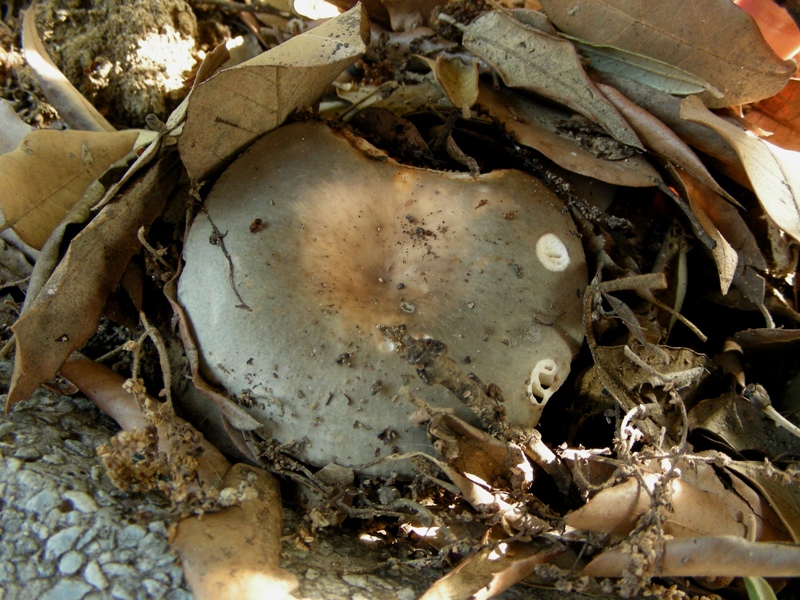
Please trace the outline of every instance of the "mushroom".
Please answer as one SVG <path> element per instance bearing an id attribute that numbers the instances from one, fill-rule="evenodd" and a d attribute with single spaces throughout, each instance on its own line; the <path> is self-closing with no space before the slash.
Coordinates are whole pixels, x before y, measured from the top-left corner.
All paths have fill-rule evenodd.
<path id="1" fill-rule="evenodd" d="M 562 202 L 532 176 L 516 170 L 498 170 L 474 178 L 465 173 L 432 171 L 400 165 L 361 139 L 318 123 L 297 123 L 280 128 L 257 141 L 220 176 L 187 235 L 178 293 L 200 352 L 202 374 L 245 407 L 281 443 L 293 442 L 292 453 L 317 467 L 332 463 L 357 469 L 395 452 L 434 452 L 425 431 L 409 419 L 417 407 L 400 393 L 404 386 L 431 406 L 446 409 L 475 424 L 475 415 L 443 386 L 427 386 L 403 354 L 409 340 L 434 339 L 462 369 L 501 391 L 507 421 L 527 429 L 535 426 L 548 399 L 563 384 L 583 337 L 580 299 L 587 282 L 586 260 L 572 221 Z M 386 461 L 359 470 L 368 474 L 412 473 L 410 463 Z"/>

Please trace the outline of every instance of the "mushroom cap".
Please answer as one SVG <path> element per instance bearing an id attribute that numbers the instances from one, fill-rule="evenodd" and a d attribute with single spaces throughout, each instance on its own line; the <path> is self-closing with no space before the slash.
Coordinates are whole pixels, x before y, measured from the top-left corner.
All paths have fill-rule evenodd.
<path id="1" fill-rule="evenodd" d="M 586 260 L 572 220 L 561 201 L 535 178 L 517 170 L 499 170 L 475 178 L 465 173 L 440 172 L 399 165 L 362 140 L 319 123 L 297 123 L 278 129 L 256 142 L 221 175 L 189 230 L 184 247 L 185 268 L 179 280 L 178 295 L 197 340 L 203 375 L 232 395 L 282 443 L 294 441 L 293 454 L 318 467 L 330 463 L 356 468 L 396 452 L 434 452 L 425 431 L 408 418 L 418 408 L 399 393 L 403 385 L 433 407 L 448 408 L 474 424 L 475 416 L 442 386 L 426 386 L 399 350 L 406 335 L 433 338 L 446 344 L 451 358 L 482 381 L 500 386 L 509 422 L 525 427 L 535 427 L 545 402 L 563 382 L 583 338 L 580 297 L 587 283 Z M 360 470 L 370 474 L 411 473 L 410 463 L 388 461 Z"/>

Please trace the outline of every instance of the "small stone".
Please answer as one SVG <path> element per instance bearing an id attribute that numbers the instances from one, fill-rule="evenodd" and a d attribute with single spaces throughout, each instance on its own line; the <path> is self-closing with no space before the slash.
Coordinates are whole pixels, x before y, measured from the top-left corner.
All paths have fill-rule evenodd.
<path id="1" fill-rule="evenodd" d="M 0 561 L 0 582 L 9 582 L 15 580 L 16 569 L 13 563 L 3 560 L 5 561 Z"/>
<path id="2" fill-rule="evenodd" d="M 127 548 L 136 547 L 145 536 L 147 532 L 141 525 L 128 525 L 119 531 L 117 535 L 117 546 L 120 548 Z"/>
<path id="3" fill-rule="evenodd" d="M 37 460 L 41 457 L 40 453 L 36 448 L 28 446 L 17 447 L 13 454 L 14 457 L 23 461 L 29 462 Z"/>
<path id="4" fill-rule="evenodd" d="M 80 569 L 84 561 L 83 555 L 73 550 L 71 550 L 62 556 L 58 565 L 58 571 L 63 575 L 73 575 Z"/>
<path id="5" fill-rule="evenodd" d="M 55 465 L 61 465 L 65 464 L 66 460 L 62 454 L 58 453 L 49 453 L 51 454 L 46 454 L 41 457 L 43 462 Z"/>
<path id="6" fill-rule="evenodd" d="M 367 579 L 364 575 L 358 574 L 342 574 L 342 579 L 350 585 L 356 587 L 366 589 L 370 588 Z"/>
<path id="7" fill-rule="evenodd" d="M 410 588 L 404 588 L 396 592 L 397 600 L 415 600 L 417 596 L 416 592 Z"/>
<path id="8" fill-rule="evenodd" d="M 307 570 L 304 575 L 304 579 L 311 581 L 315 580 L 320 577 L 320 572 L 314 569 L 307 569 Z"/>
<path id="9" fill-rule="evenodd" d="M 55 411 L 61 413 L 66 413 L 73 412 L 76 407 L 72 400 L 68 398 L 62 398 L 55 407 Z"/>
<path id="10" fill-rule="evenodd" d="M 47 540 L 45 550 L 45 560 L 52 560 L 59 557 L 68 551 L 72 549 L 77 539 L 82 534 L 82 529 L 77 526 L 65 529 L 54 534 Z"/>
<path id="11" fill-rule="evenodd" d="M 147 593 L 149 597 L 158 598 L 163 597 L 168 589 L 166 585 L 160 582 L 156 581 L 152 579 L 146 579 L 142 582 L 142 586 Z"/>
<path id="12" fill-rule="evenodd" d="M 58 506 L 61 501 L 59 496 L 55 489 L 44 489 L 36 494 L 25 503 L 25 509 L 38 514 L 43 514 L 48 513 Z"/>
<path id="13" fill-rule="evenodd" d="M 102 566 L 102 570 L 105 575 L 111 578 L 124 578 L 139 579 L 140 575 L 136 569 L 130 565 L 113 562 L 109 562 Z"/>
<path id="14" fill-rule="evenodd" d="M 84 597 L 92 588 L 84 582 L 79 580 L 65 579 L 61 579 L 49 590 L 40 596 L 41 600 L 78 600 Z"/>
<path id="15" fill-rule="evenodd" d="M 120 583 L 115 583 L 112 587 L 110 593 L 111 597 L 117 600 L 135 600 L 135 597 L 131 591 L 129 590 L 127 585 Z"/>
<path id="16" fill-rule="evenodd" d="M 75 509 L 83 513 L 91 513 L 97 511 L 98 507 L 95 501 L 86 493 L 78 491 L 67 491 L 62 494 L 63 498 L 70 501 Z"/>
<path id="17" fill-rule="evenodd" d="M 87 583 L 100 590 L 104 590 L 108 587 L 109 583 L 96 561 L 91 561 L 86 566 L 83 573 L 84 579 Z"/>

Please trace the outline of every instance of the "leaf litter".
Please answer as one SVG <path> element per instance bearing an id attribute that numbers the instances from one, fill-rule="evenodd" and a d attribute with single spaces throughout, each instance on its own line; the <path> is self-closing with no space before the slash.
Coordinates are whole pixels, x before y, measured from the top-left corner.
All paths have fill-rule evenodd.
<path id="1" fill-rule="evenodd" d="M 7 410 L 60 370 L 124 427 L 101 455 L 118 485 L 160 489 L 172 498 L 176 515 L 211 513 L 177 520 L 175 546 L 197 597 L 237 597 L 253 582 L 231 578 L 231 571 L 251 570 L 279 596 L 289 594 L 297 582 L 277 566 L 282 528 L 275 474 L 305 491 L 310 530 L 345 520 L 395 519 L 397 531 L 436 527 L 430 540 L 428 564 L 459 563 L 425 594 L 425 598 L 490 598 L 519 582 L 628 597 L 638 593 L 730 595 L 727 589 L 704 590 L 702 577 L 770 577 L 792 597 L 798 562 L 797 438 L 761 412 L 784 401 L 784 386 L 800 368 L 787 352 L 777 361 L 760 361 L 753 340 L 767 340 L 776 323 L 791 337 L 797 328 L 796 240 L 800 238 L 793 131 L 797 96 L 789 90 L 771 102 L 790 75 L 789 65 L 766 51 L 759 33 L 737 8 L 708 3 L 717 23 L 736 24 L 715 41 L 691 26 L 679 33 L 687 54 L 666 53 L 664 41 L 679 24 L 693 25 L 695 6 L 680 2 L 641 15 L 621 2 L 584 2 L 577 11 L 542 2 L 554 29 L 542 14 L 469 4 L 393 3 L 390 9 L 360 6 L 237 67 L 200 75 L 187 101 L 158 130 L 156 140 L 116 186 L 108 179 L 127 168 L 102 172 L 131 148 L 136 131 L 96 135 L 127 136 L 119 154 L 84 176 L 57 209 L 48 205 L 52 192 L 33 189 L 15 210 L 3 199 L 7 225 L 25 234 L 24 219 L 35 219 L 35 245 L 49 248 L 15 331 L 16 361 Z M 508 167 L 527 170 L 555 190 L 572 213 L 594 270 L 582 297 L 587 345 L 576 361 L 572 398 L 566 388 L 555 395 L 538 430 L 510 427 L 498 411 L 498 422 L 470 423 L 431 407 L 422 388 L 402 392 L 420 407 L 417 425 L 426 429 L 437 454 L 411 453 L 419 474 L 413 481 L 374 481 L 334 464 L 321 469 L 299 463 L 242 409 L 249 401 L 247 391 L 218 389 L 203 378 L 196 355 L 190 371 L 216 407 L 223 447 L 262 466 L 233 465 L 172 411 L 172 357 L 166 349 L 171 326 L 138 304 L 139 317 L 155 350 L 133 343 L 134 369 L 129 380 L 73 354 L 85 346 L 132 257 L 143 262 L 158 291 L 181 270 L 167 230 L 183 235 L 185 210 L 200 212 L 207 184 L 252 140 L 292 119 L 323 119 L 340 129 L 347 121 L 380 146 L 367 155 L 378 161 L 395 152 L 392 130 L 406 147 L 401 154 L 429 168 L 480 173 Z M 403 30 L 425 23 L 416 40 L 451 36 L 428 56 L 435 78 L 418 73 L 410 49 L 382 55 L 397 32 L 382 31 L 384 45 L 368 44 L 369 17 Z M 602 77 L 596 85 L 584 71 L 574 44 L 559 32 L 636 55 L 640 71 Z M 747 117 L 777 131 L 774 145 L 706 109 L 759 100 Z M 666 74 L 717 89 L 679 101 L 648 75 L 648 60 L 670 66 Z M 350 96 L 379 99 L 371 109 L 328 94 L 334 82 L 364 91 Z M 724 341 L 745 339 L 747 362 L 725 363 L 719 353 Z M 75 152 L 57 145 L 44 163 L 69 174 Z M 14 192 L 30 187 L 42 162 L 15 167 Z M 187 354 L 197 353 L 184 315 L 167 285 Z M 597 206 L 580 196 L 600 180 L 617 188 Z M 85 106 L 63 78 L 52 104 Z M 155 352 L 163 375 L 141 377 L 138 366 L 147 352 Z M 240 536 L 250 539 L 250 554 L 225 563 Z M 77 219 L 64 216 L 92 185 Z M 472 381 L 468 387 L 494 399 L 492 387 Z M 255 219 L 250 232 L 269 231 L 269 219 Z M 781 247 L 790 248 L 779 271 L 772 267 Z M 151 457 L 147 469 L 136 468 L 136 453 Z M 46 64 L 40 41 L 35 54 Z M 731 66 L 749 74 L 731 76 Z M 686 205 L 679 211 L 670 193 Z"/>

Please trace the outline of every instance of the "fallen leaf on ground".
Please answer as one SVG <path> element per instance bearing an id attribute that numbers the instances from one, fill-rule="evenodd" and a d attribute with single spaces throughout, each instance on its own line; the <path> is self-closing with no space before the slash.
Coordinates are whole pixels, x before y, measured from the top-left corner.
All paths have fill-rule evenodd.
<path id="1" fill-rule="evenodd" d="M 732 200 L 729 194 L 722 189 L 697 156 L 686 143 L 682 140 L 668 127 L 651 114 L 631 101 L 614 87 L 598 82 L 597 86 L 628 122 L 647 148 L 664 159 L 683 169 L 695 178 L 722 196 Z"/>
<path id="2" fill-rule="evenodd" d="M 197 600 L 256 600 L 266 598 L 277 600 L 287 597 L 298 585 L 296 577 L 279 567 L 282 531 L 282 509 L 279 485 L 276 479 L 264 470 L 240 463 L 232 466 L 221 483 L 222 495 L 228 489 L 232 494 L 241 491 L 243 499 L 237 504 L 224 508 L 220 511 L 184 519 L 178 524 L 171 542 L 179 556 L 189 585 Z"/>
<path id="3" fill-rule="evenodd" d="M 462 45 L 487 62 L 496 69 L 507 86 L 535 93 L 573 109 L 601 126 L 613 137 L 620 142 L 638 148 L 642 147 L 638 138 L 618 112 L 596 88 L 584 71 L 573 44 L 565 39 L 549 35 L 522 23 L 504 12 L 494 11 L 482 14 L 463 29 Z"/>
<path id="4" fill-rule="evenodd" d="M 745 117 L 750 123 L 763 130 L 772 134 L 768 137 L 768 141 L 787 150 L 800 151 L 800 80 L 792 79 L 780 93 L 751 106 L 749 110 L 745 112 Z"/>
<path id="5" fill-rule="evenodd" d="M 60 71 L 49 57 L 36 29 L 35 5 L 31 5 L 25 13 L 22 34 L 22 46 L 26 62 L 28 63 L 48 100 L 57 110 L 59 114 L 73 129 L 98 132 L 112 132 L 116 130 L 69 81 Z"/>
<path id="6" fill-rule="evenodd" d="M 756 137 L 751 133 L 711 113 L 695 95 L 684 99 L 681 104 L 681 116 L 688 120 L 705 125 L 720 134 L 736 150 L 762 206 L 771 219 L 785 232 L 796 240 L 800 240 L 800 153 L 785 150 Z"/>
<path id="7" fill-rule="evenodd" d="M 693 467 L 687 464 L 681 464 L 681 478 L 675 478 L 670 483 L 672 490 L 671 505 L 663 525 L 665 534 L 678 538 L 730 535 L 745 538 L 750 532 L 759 540 L 771 540 L 787 541 L 786 534 L 776 530 L 736 494 L 725 488 L 709 465 L 699 463 Z M 633 531 L 641 517 L 651 509 L 651 495 L 635 477 L 624 482 L 600 491 L 584 506 L 569 513 L 564 521 L 572 527 L 626 536 Z M 651 493 L 663 476 L 646 472 L 642 478 Z M 750 523 L 755 527 L 755 531 L 747 531 Z"/>
<path id="8" fill-rule="evenodd" d="M 160 213 L 180 174 L 179 161 L 176 152 L 163 158 L 120 199 L 104 208 L 72 242 L 66 254 L 40 293 L 13 327 L 17 348 L 14 370 L 6 405 L 6 412 L 19 401 L 26 399 L 43 382 L 52 378 L 72 351 L 83 346 L 95 331 L 109 292 L 117 285 L 129 260 L 141 247 L 137 237 L 139 228 L 150 224 Z"/>
<path id="9" fill-rule="evenodd" d="M 470 107 L 478 100 L 478 65 L 473 62 L 464 62 L 460 57 L 450 57 L 440 54 L 436 59 L 433 68 L 435 76 L 451 103 L 462 112 L 462 118 L 470 118 Z"/>
<path id="10" fill-rule="evenodd" d="M 705 212 L 702 206 L 713 203 L 715 199 L 710 199 L 705 203 L 697 198 L 712 194 L 721 202 L 721 198 L 715 191 L 704 186 L 689 174 L 677 168 L 670 169 L 674 176 L 676 186 L 680 186 L 682 194 L 705 232 L 714 240 L 715 246 L 709 250 L 716 264 L 720 283 L 720 290 L 723 295 L 727 294 L 737 272 L 738 260 L 737 252 L 721 233 L 712 220 Z"/>
<path id="11" fill-rule="evenodd" d="M 489 600 L 532 574 L 536 565 L 546 563 L 562 552 L 563 548 L 554 547 L 541 539 L 531 543 L 501 542 L 482 549 L 466 558 L 450 572 L 432 585 L 419 600 Z"/>
<path id="12" fill-rule="evenodd" d="M 15 150 L 0 156 L 0 178 L 4 183 L 4 193 L 0 201 L 4 226 L 10 227 L 30 246 L 40 249 L 52 231 L 84 193 L 87 187 L 111 165 L 131 151 L 139 135 L 139 131 L 100 132 L 37 130 L 26 135 Z"/>
<path id="13" fill-rule="evenodd" d="M 790 61 L 782 61 L 765 42 L 753 20 L 729 0 L 709 0 L 699 3 L 694 0 L 677 0 L 644 6 L 637 0 L 584 0 L 579 5 L 551 0 L 543 0 L 541 4 L 545 12 L 559 30 L 593 44 L 606 45 L 651 57 L 689 72 L 710 83 L 724 94 L 720 99 L 706 92 L 702 97 L 707 105 L 715 108 L 758 101 L 778 93 L 794 73 L 796 66 Z"/>
<path id="14" fill-rule="evenodd" d="M 254 140 L 282 123 L 295 109 L 313 104 L 335 78 L 362 55 L 370 38 L 368 22 L 364 8 L 359 5 L 349 11 L 254 58 L 235 67 L 221 71 L 195 87 L 189 99 L 184 127 L 178 142 L 181 159 L 193 181 L 206 178 Z"/>
<path id="15" fill-rule="evenodd" d="M 652 187 L 661 176 L 643 157 L 635 155 L 623 160 L 607 160 L 596 156 L 572 139 L 558 133 L 558 125 L 569 120 L 569 113 L 544 104 L 516 92 L 502 88 L 495 90 L 488 85 L 481 83 L 478 101 L 494 118 L 499 119 L 520 144 L 536 149 L 560 166 L 570 171 L 609 183 L 630 187 Z"/>
<path id="16" fill-rule="evenodd" d="M 658 539 L 648 551 L 662 557 L 656 566 L 655 575 L 671 577 L 717 577 L 732 576 L 795 577 L 800 576 L 800 546 L 763 542 L 750 542 L 745 539 L 729 536 L 715 537 Z M 616 548 L 600 554 L 581 571 L 585 575 L 595 577 L 621 577 L 627 570 L 632 557 L 624 549 Z"/>

